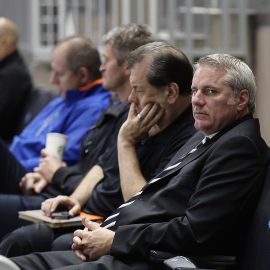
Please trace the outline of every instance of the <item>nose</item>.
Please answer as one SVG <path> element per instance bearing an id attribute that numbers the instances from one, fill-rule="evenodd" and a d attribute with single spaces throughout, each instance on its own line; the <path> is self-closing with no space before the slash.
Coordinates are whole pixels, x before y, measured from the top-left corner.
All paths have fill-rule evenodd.
<path id="1" fill-rule="evenodd" d="M 136 94 L 134 90 L 132 90 L 128 98 L 129 102 L 133 102 L 133 103 L 137 104 L 137 98 Z"/>
<path id="2" fill-rule="evenodd" d="M 197 91 L 192 93 L 192 97 L 191 101 L 193 105 L 203 105 L 205 101 L 204 100 L 204 96 L 201 90 L 197 90 Z"/>

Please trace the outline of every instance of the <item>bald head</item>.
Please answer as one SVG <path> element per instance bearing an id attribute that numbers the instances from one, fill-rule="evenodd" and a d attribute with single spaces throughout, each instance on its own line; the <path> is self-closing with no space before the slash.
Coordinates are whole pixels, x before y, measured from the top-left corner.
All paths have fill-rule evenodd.
<path id="1" fill-rule="evenodd" d="M 18 36 L 18 32 L 15 23 L 8 19 L 4 17 L 0 17 L 0 60 L 4 59 L 7 56 L 13 52 L 17 48 Z"/>

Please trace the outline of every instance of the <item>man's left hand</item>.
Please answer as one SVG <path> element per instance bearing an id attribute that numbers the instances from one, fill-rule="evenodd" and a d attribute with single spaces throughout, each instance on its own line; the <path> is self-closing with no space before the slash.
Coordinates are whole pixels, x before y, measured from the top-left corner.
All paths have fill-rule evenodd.
<path id="1" fill-rule="evenodd" d="M 23 177 L 22 178 L 19 184 L 19 185 L 22 190 L 24 194 L 30 195 L 37 194 L 41 193 L 44 188 L 48 185 L 47 181 L 38 173 L 34 172 L 29 172 L 31 173 L 28 173 Z"/>
<path id="2" fill-rule="evenodd" d="M 82 222 L 86 229 L 82 230 L 76 230 L 74 233 L 73 243 L 72 248 L 75 253 L 80 259 L 84 261 L 89 260 L 94 260 L 106 254 L 108 254 L 111 248 L 113 240 L 115 234 L 113 231 L 100 227 L 98 223 L 92 222 L 83 217 Z"/>
<path id="3" fill-rule="evenodd" d="M 164 109 L 157 104 L 147 104 L 140 113 L 136 113 L 135 104 L 131 102 L 131 104 L 127 120 L 123 124 L 119 132 L 119 138 L 124 141 L 131 143 L 133 145 L 140 139 L 148 133 L 152 129 L 156 126 L 159 120 L 163 117 L 164 113 Z"/>

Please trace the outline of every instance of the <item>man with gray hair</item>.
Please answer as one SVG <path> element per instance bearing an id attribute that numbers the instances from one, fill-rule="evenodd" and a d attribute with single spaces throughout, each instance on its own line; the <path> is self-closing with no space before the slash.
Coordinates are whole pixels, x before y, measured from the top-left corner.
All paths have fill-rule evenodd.
<path id="1" fill-rule="evenodd" d="M 151 180 L 135 195 L 118 208 L 101 226 L 86 219 L 82 220 L 86 229 L 74 231 L 73 251 L 41 253 L 11 259 L 22 269 L 70 269 L 92 270 L 97 269 L 140 270 L 161 269 L 159 265 L 153 265 L 149 258 L 151 249 L 197 256 L 211 254 L 221 254 L 238 255 L 242 248 L 246 225 L 251 219 L 262 184 L 266 167 L 266 156 L 268 148 L 260 134 L 259 121 L 253 118 L 255 83 L 253 73 L 245 63 L 235 57 L 224 54 L 216 54 L 203 57 L 198 61 L 192 83 L 192 102 L 195 125 L 198 131 L 177 153 L 159 174 Z M 153 116 L 142 109 L 139 123 L 151 122 Z M 146 57 L 141 67 L 139 62 L 134 67 L 138 72 L 148 63 L 153 64 L 150 57 Z M 124 145 L 131 154 L 126 163 L 134 162 L 133 148 L 130 143 Z M 136 117 L 131 115 L 135 122 Z"/>
<path id="2" fill-rule="evenodd" d="M 32 88 L 32 80 L 27 67 L 17 47 L 19 36 L 17 28 L 14 22 L 9 19 L 4 17 L 0 17 L 0 102 L 0 121 L 1 123 L 0 136 L 6 143 L 10 143 L 17 131 L 17 127 L 19 124 L 21 115 L 26 104 L 28 95 L 30 95 Z"/>

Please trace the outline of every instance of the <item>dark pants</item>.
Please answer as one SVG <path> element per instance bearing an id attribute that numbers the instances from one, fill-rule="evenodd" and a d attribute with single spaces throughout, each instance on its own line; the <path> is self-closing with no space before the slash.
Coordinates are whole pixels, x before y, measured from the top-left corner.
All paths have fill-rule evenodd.
<path id="1" fill-rule="evenodd" d="M 23 195 L 20 189 L 19 184 L 22 177 L 28 172 L 13 155 L 9 150 L 5 143 L 0 139 L 0 205 L 0 215 L 1 219 L 0 226 L 0 240 L 6 234 L 24 225 L 30 224 L 30 222 L 27 222 L 18 218 L 18 211 L 30 210 L 35 209 L 40 209 L 42 201 L 43 201 L 50 196 L 46 193 L 42 193 L 39 195 Z M 52 196 L 56 195 L 52 193 Z"/>
<path id="2" fill-rule="evenodd" d="M 20 226 L 29 223 L 18 219 L 18 210 L 25 210 L 24 197 L 25 196 L 21 196 L 21 191 L 19 187 L 19 183 L 21 179 L 27 172 L 25 168 L 21 165 L 11 153 L 8 148 L 3 141 L 0 140 L 0 203 L 0 214 L 1 218 L 0 227 L 0 239 L 7 233 Z M 35 201 L 36 205 L 36 199 L 32 199 Z"/>
<path id="3" fill-rule="evenodd" d="M 122 261 L 117 259 L 112 256 L 108 255 L 103 256 L 99 259 L 95 261 L 91 262 L 83 262 L 78 259 L 72 251 L 55 251 L 53 252 L 35 253 L 24 256 L 16 257 L 10 259 L 17 264 L 22 270 L 46 270 L 50 269 L 61 270 L 154 270 L 152 269 L 158 270 L 162 269 L 155 265 L 151 265 L 150 263 L 134 261 L 133 262 L 127 261 Z"/>
<path id="4" fill-rule="evenodd" d="M 40 208 L 41 203 L 44 199 L 43 197 L 39 196 L 30 196 L 16 195 L 12 195 L 0 194 L 0 214 L 1 218 L 0 227 L 0 239 L 6 234 L 21 226 L 26 225 L 31 223 L 18 218 L 18 211 L 33 209 L 37 209 Z M 30 205 L 32 207 L 27 207 L 26 205 Z"/>
<path id="5" fill-rule="evenodd" d="M 73 241 L 73 233 L 78 227 L 74 228 L 74 227 L 65 228 L 53 229 L 44 224 L 37 223 L 26 226 L 17 229 L 5 236 L 0 245 L 0 253 L 5 256 L 10 257 L 19 256 L 27 254 L 34 252 L 40 252 L 54 250 L 71 250 L 71 246 Z"/>
<path id="6" fill-rule="evenodd" d="M 27 171 L 13 155 L 9 150 L 6 144 L 0 139 L 0 190 L 0 194 L 21 194 L 21 191 L 18 185 L 21 179 L 27 172 Z"/>

